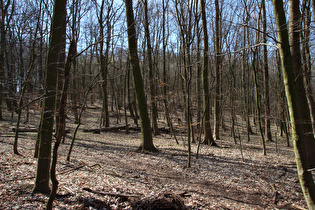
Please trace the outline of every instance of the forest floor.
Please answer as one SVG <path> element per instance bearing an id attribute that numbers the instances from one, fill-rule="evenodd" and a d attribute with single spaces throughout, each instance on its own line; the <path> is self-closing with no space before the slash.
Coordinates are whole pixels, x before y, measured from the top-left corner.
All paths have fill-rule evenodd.
<path id="1" fill-rule="evenodd" d="M 70 162 L 66 161 L 66 157 L 75 125 L 68 123 L 72 128 L 71 133 L 67 134 L 66 141 L 59 149 L 58 168 L 59 191 L 53 206 L 57 209 L 132 209 L 132 205 L 137 201 L 169 194 L 176 195 L 190 209 L 307 209 L 297 176 L 292 147 L 286 147 L 285 140 L 281 137 L 277 137 L 277 146 L 275 142 L 267 142 L 267 156 L 262 155 L 259 135 L 251 135 L 251 141 L 245 140 L 245 133 L 242 133 L 242 158 L 240 144 L 234 144 L 234 140 L 230 136 L 230 131 L 221 134 L 221 140 L 217 141 L 218 147 L 201 146 L 198 160 L 196 157 L 197 144 L 192 145 L 193 154 L 191 167 L 187 169 L 187 147 L 183 145 L 186 136 L 177 136 L 181 144 L 177 145 L 173 137 L 168 134 L 163 134 L 154 137 L 154 144 L 159 149 L 159 153 L 142 153 L 136 151 L 141 142 L 141 133 L 137 131 L 101 132 L 100 134 L 84 133 L 82 128 L 97 128 L 99 123 L 93 115 L 97 112 L 92 110 L 86 114 L 77 136 L 72 153 Z M 32 194 L 37 161 L 33 157 L 36 137 L 36 133 L 20 133 L 19 144 L 20 155 L 13 155 L 13 146 L 14 134 L 11 130 L 15 125 L 15 121 L 0 121 L 0 209 L 44 209 L 48 199 L 48 195 Z M 31 114 L 33 121 L 21 127 L 36 127 L 39 121 L 38 113 Z M 116 124 L 113 119 L 112 127 Z"/>

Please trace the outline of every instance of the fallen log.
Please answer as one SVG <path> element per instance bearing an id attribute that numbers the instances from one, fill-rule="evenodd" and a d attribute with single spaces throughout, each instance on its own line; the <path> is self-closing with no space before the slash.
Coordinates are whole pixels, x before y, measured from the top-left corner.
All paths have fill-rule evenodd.
<path id="1" fill-rule="evenodd" d="M 18 131 L 21 132 L 38 132 L 38 128 L 19 128 Z M 14 126 L 12 129 L 12 132 L 16 132 L 16 128 Z M 66 133 L 70 133 L 70 129 L 66 129 L 65 132 Z M 55 132 L 55 129 L 52 131 Z"/>
<path id="2" fill-rule="evenodd" d="M 18 131 L 21 132 L 36 132 L 39 130 L 36 128 L 19 128 Z M 12 132 L 16 132 L 16 128 L 12 128 Z"/>
<path id="3" fill-rule="evenodd" d="M 112 131 L 116 131 L 116 132 L 123 129 L 124 131 L 126 128 L 126 126 L 119 126 L 115 127 L 107 127 L 103 128 L 89 129 L 83 129 L 83 132 L 89 132 L 96 133 L 105 132 Z"/>
<path id="4" fill-rule="evenodd" d="M 98 134 L 102 132 L 117 132 L 121 130 L 126 130 L 131 131 L 129 130 L 140 132 L 141 130 L 141 128 L 140 127 L 118 126 L 117 127 L 113 127 L 97 128 L 83 129 L 83 132 L 89 132 L 93 133 Z M 160 132 L 163 133 L 169 134 L 170 133 L 170 129 L 168 128 L 159 128 Z"/>

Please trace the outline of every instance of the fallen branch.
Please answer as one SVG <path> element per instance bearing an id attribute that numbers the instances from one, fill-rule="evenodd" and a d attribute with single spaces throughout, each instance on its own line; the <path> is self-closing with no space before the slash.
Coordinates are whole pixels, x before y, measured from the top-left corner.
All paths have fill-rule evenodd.
<path id="1" fill-rule="evenodd" d="M 83 188 L 82 190 L 92 193 L 105 196 L 110 196 L 117 197 L 127 200 L 131 197 L 138 197 L 139 195 L 134 194 L 130 194 L 114 193 L 107 193 L 93 190 L 89 188 Z"/>
<path id="2" fill-rule="evenodd" d="M 20 128 L 19 127 L 18 132 L 36 132 L 39 130 L 36 128 Z M 16 128 L 14 128 L 16 127 L 12 128 L 12 132 L 16 132 Z"/>
<path id="3" fill-rule="evenodd" d="M 126 129 L 126 126 L 120 126 L 116 127 L 107 127 L 103 128 L 89 129 L 83 129 L 83 132 L 87 132 L 98 133 L 103 132 L 114 131 L 118 131 L 122 129 Z"/>
<path id="4" fill-rule="evenodd" d="M 83 129 L 83 132 L 89 132 L 93 133 L 98 134 L 102 132 L 117 132 L 121 130 L 131 130 L 140 132 L 141 130 L 141 128 L 139 127 L 120 126 L 116 126 L 118 127 L 111 127 L 99 128 Z M 168 128 L 159 128 L 159 131 L 163 133 L 169 134 L 170 133 L 170 129 Z"/>
<path id="5" fill-rule="evenodd" d="M 21 132 L 38 132 L 38 128 L 19 128 L 18 131 Z M 16 132 L 16 128 L 14 126 L 12 129 L 12 132 Z M 70 129 L 66 129 L 65 132 L 66 133 L 70 133 Z M 54 131 L 55 133 L 55 128 Z"/>
<path id="6" fill-rule="evenodd" d="M 277 199 L 279 195 L 279 194 L 275 187 L 275 184 L 271 184 L 271 187 L 273 191 L 274 195 L 273 199 L 273 203 L 276 205 L 278 203 Z"/>

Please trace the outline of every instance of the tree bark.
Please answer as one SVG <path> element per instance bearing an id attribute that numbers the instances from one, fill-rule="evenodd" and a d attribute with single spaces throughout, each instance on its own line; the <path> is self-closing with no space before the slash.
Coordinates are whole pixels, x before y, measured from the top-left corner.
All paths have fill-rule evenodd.
<path id="1" fill-rule="evenodd" d="M 307 119 L 303 118 L 304 117 L 309 116 L 309 112 L 307 103 L 305 90 L 303 86 L 298 87 L 297 80 L 302 80 L 301 76 L 296 77 L 295 72 L 296 64 L 298 57 L 295 53 L 297 53 L 296 51 L 291 54 L 285 14 L 283 7 L 283 1 L 279 0 L 273 0 L 273 5 L 278 37 L 280 54 L 281 58 L 283 77 L 285 87 L 286 95 L 290 116 L 292 139 L 294 149 L 297 168 L 299 179 L 305 199 L 309 209 L 315 209 L 315 187 L 312 172 L 308 170 L 311 166 L 309 160 L 308 141 L 314 142 L 314 136 L 308 132 L 310 125 L 305 123 Z M 290 9 L 290 15 L 292 19 L 290 21 L 294 20 L 294 14 L 298 9 L 299 1 L 290 1 L 290 7 L 295 7 Z M 305 100 L 300 100 L 302 96 L 304 96 Z M 292 45 L 293 51 L 296 50 Z M 294 60 L 292 56 L 296 56 Z M 314 146 L 312 149 L 314 154 Z"/>
<path id="2" fill-rule="evenodd" d="M 66 0 L 56 0 L 54 6 L 50 35 L 50 40 L 46 66 L 46 80 L 45 97 L 43 102 L 42 113 L 42 124 L 40 132 L 40 142 L 39 155 L 37 165 L 37 169 L 34 188 L 33 189 L 33 193 L 50 193 L 49 181 L 49 177 L 51 157 L 51 153 L 52 137 L 54 121 L 54 112 L 55 108 L 56 90 L 57 74 L 59 62 L 59 56 L 62 49 L 62 42 L 63 36 L 65 36 L 63 28 L 66 27 L 65 21 L 66 15 Z"/>
<path id="3" fill-rule="evenodd" d="M 270 118 L 271 118 L 270 113 L 270 108 L 269 89 L 269 77 L 268 60 L 267 41 L 267 26 L 266 11 L 265 0 L 262 0 L 262 28 L 263 34 L 262 32 L 263 38 L 263 59 L 264 79 L 264 90 L 265 98 L 264 102 L 265 108 L 264 113 L 265 111 L 265 135 L 266 141 L 272 141 L 271 127 Z"/>
<path id="4" fill-rule="evenodd" d="M 47 210 L 51 210 L 52 208 L 53 202 L 57 193 L 58 186 L 59 182 L 58 182 L 56 174 L 56 170 L 58 155 L 58 149 L 65 132 L 66 113 L 67 97 L 68 90 L 70 78 L 70 71 L 72 60 L 75 56 L 76 52 L 76 41 L 72 40 L 69 47 L 69 52 L 67 60 L 65 67 L 64 77 L 62 90 L 60 99 L 59 108 L 59 114 L 58 120 L 59 120 L 56 138 L 56 142 L 53 149 L 53 155 L 51 167 L 51 171 L 52 190 L 50 194 L 49 199 L 47 203 Z"/>
<path id="5" fill-rule="evenodd" d="M 310 49 L 309 43 L 310 39 L 311 14 L 310 5 L 310 0 L 303 0 L 303 5 L 304 17 L 302 17 L 302 19 L 304 23 L 302 41 L 302 48 L 303 52 L 302 54 L 304 62 L 304 69 L 303 67 L 304 73 L 304 83 L 306 92 L 306 96 L 308 101 L 312 123 L 313 129 L 313 133 L 315 136 L 315 101 L 313 96 L 312 83 L 312 67 Z"/>
<path id="6" fill-rule="evenodd" d="M 215 0 L 215 93 L 214 114 L 214 135 L 213 133 L 214 140 L 216 140 L 220 138 L 219 130 L 220 124 L 220 116 L 221 110 L 220 106 L 221 101 L 220 90 L 221 81 L 220 74 L 220 68 L 221 64 L 220 59 L 221 61 L 220 54 L 220 14 L 219 1 Z"/>
<path id="7" fill-rule="evenodd" d="M 310 110 L 308 105 L 307 96 L 304 84 L 304 80 L 305 76 L 303 74 L 303 70 L 301 60 L 300 42 L 301 24 L 301 16 L 299 6 L 299 1 L 295 0 L 289 0 L 289 15 L 290 13 L 289 22 L 289 41 L 291 48 L 290 47 L 291 52 L 293 65 L 294 69 L 294 73 L 296 78 L 295 81 L 296 87 L 298 92 L 304 94 L 298 94 L 298 99 L 300 104 L 301 112 L 301 120 L 304 123 L 302 124 L 306 141 L 309 164 L 309 168 L 315 167 L 315 142 L 312 125 L 311 116 Z"/>
<path id="8" fill-rule="evenodd" d="M 151 99 L 151 114 L 153 131 L 154 135 L 160 135 L 159 130 L 157 122 L 158 114 L 156 102 L 155 103 L 156 99 L 155 82 L 156 80 L 154 76 L 153 64 L 152 57 L 152 48 L 151 44 L 149 26 L 148 13 L 148 9 L 147 0 L 144 0 L 144 6 L 145 18 L 144 23 L 145 33 L 147 48 L 147 57 L 149 65 L 149 84 L 151 96 L 150 101 Z"/>
<path id="9" fill-rule="evenodd" d="M 7 30 L 6 32 L 5 22 L 7 18 L 8 10 L 8 9 L 11 4 L 11 2 L 12 1 L 8 0 L 6 4 L 5 4 L 3 0 L 0 0 L 1 19 L 0 20 L 0 36 L 1 40 L 0 45 L 0 88 L 0 120 L 3 120 L 2 109 L 2 103 L 4 100 L 4 94 L 5 88 L 4 86 L 6 78 L 5 73 L 5 68 L 4 70 L 5 64 L 5 58 L 6 40 L 6 36 Z"/>
<path id="10" fill-rule="evenodd" d="M 111 35 L 111 27 L 109 17 L 110 19 L 109 15 L 112 9 L 112 4 L 108 6 L 107 10 L 108 9 L 106 17 L 104 17 L 104 12 L 105 0 L 102 0 L 101 6 L 100 9 L 99 21 L 100 29 L 100 64 L 101 73 L 103 81 L 102 82 L 103 101 L 102 116 L 102 125 L 106 127 L 109 127 L 109 113 L 108 106 L 109 108 L 108 99 L 108 93 L 107 89 L 108 83 L 107 79 L 108 75 L 108 59 Z M 107 28 L 106 38 L 104 35 L 104 21 L 106 21 L 106 30 Z M 104 52 L 104 40 L 106 40 L 106 44 L 105 53 Z"/>
<path id="11" fill-rule="evenodd" d="M 137 103 L 139 113 L 141 130 L 142 136 L 142 142 L 139 148 L 140 150 L 147 151 L 156 152 L 157 150 L 154 145 L 153 142 L 149 116 L 148 113 L 146 99 L 144 88 L 138 56 L 137 47 L 137 43 L 134 17 L 133 10 L 132 0 L 126 0 L 125 3 L 126 8 L 127 26 L 128 37 L 129 53 L 133 76 L 134 84 L 136 93 Z"/>
<path id="12" fill-rule="evenodd" d="M 211 145 L 216 146 L 215 140 L 214 139 L 211 133 L 210 112 L 210 98 L 209 89 L 208 76 L 208 72 L 209 66 L 208 68 L 209 63 L 208 59 L 209 47 L 208 40 L 207 23 L 205 9 L 205 0 L 200 0 L 201 15 L 202 19 L 203 35 L 203 60 L 202 73 L 203 93 L 204 120 L 204 143 L 207 144 Z"/>

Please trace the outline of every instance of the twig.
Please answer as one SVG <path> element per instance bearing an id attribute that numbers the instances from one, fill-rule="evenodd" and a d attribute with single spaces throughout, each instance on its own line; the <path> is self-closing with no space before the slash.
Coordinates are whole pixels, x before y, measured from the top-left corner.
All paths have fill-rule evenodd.
<path id="1" fill-rule="evenodd" d="M 62 187 L 65 189 L 70 193 L 74 194 L 75 196 L 75 192 L 74 192 L 69 188 L 65 186 Z"/>
<path id="2" fill-rule="evenodd" d="M 270 185 L 274 193 L 273 202 L 275 204 L 279 203 L 278 202 L 277 199 L 279 194 L 275 187 L 275 184 L 272 184 Z"/>

